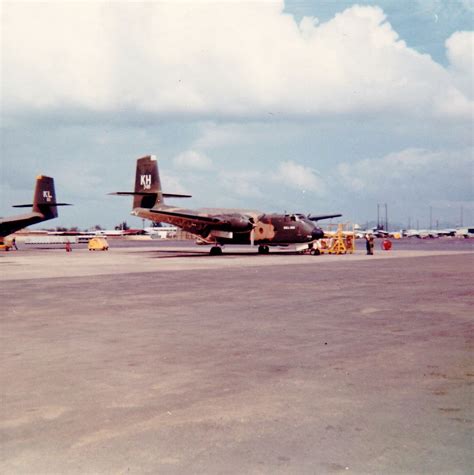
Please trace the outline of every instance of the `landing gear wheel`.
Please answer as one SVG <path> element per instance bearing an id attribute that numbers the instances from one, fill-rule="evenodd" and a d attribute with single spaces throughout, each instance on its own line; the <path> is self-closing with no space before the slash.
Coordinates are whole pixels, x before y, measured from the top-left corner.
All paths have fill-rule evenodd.
<path id="1" fill-rule="evenodd" d="M 209 254 L 214 256 L 221 255 L 222 255 L 222 248 L 218 246 L 215 246 L 211 247 Z"/>
<path id="2" fill-rule="evenodd" d="M 259 245 L 258 249 L 258 253 L 261 254 L 268 254 L 269 252 L 269 247 L 264 245 Z"/>
<path id="3" fill-rule="evenodd" d="M 313 255 L 317 256 L 320 255 L 320 250 L 318 249 L 314 249 L 314 248 L 310 250 L 310 254 Z"/>

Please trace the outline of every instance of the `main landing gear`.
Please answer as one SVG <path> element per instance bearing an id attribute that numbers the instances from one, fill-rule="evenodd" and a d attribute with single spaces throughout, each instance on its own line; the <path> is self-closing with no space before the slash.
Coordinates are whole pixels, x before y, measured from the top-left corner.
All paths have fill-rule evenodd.
<path id="1" fill-rule="evenodd" d="M 222 248 L 219 246 L 214 246 L 210 248 L 209 254 L 213 256 L 222 255 Z"/>
<path id="2" fill-rule="evenodd" d="M 263 245 L 259 245 L 258 249 L 258 253 L 261 254 L 268 254 L 270 250 L 269 247 L 270 246 Z"/>

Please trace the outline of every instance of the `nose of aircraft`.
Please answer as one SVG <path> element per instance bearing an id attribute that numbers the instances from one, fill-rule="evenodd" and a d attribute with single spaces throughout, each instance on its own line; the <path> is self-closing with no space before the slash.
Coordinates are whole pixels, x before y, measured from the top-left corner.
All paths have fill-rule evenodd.
<path id="1" fill-rule="evenodd" d="M 312 230 L 312 237 L 314 240 L 323 238 L 324 236 L 324 232 L 321 228 L 317 228 L 317 227 Z"/>

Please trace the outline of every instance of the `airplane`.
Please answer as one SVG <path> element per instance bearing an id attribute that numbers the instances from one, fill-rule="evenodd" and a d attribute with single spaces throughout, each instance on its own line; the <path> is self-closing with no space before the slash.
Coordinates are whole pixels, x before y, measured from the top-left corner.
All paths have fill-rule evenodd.
<path id="1" fill-rule="evenodd" d="M 472 227 L 467 227 L 457 228 L 455 231 L 455 235 L 456 237 L 465 238 L 473 238 L 474 236 L 474 227 L 470 226 Z"/>
<path id="2" fill-rule="evenodd" d="M 415 237 L 421 239 L 436 238 L 442 235 L 435 230 L 423 229 L 407 229 L 409 230 L 404 230 L 402 231 L 404 236 L 410 238 Z"/>
<path id="3" fill-rule="evenodd" d="M 376 226 L 368 229 L 364 229 L 359 226 L 360 225 L 354 225 L 354 231 L 357 238 L 364 238 L 367 234 L 372 235 L 379 238 L 386 237 L 390 237 L 392 233 L 391 233 L 380 228 Z"/>
<path id="4" fill-rule="evenodd" d="M 54 179 L 47 176 L 40 175 L 36 178 L 36 182 L 33 200 L 33 204 L 14 205 L 13 207 L 20 208 L 32 207 L 31 212 L 24 214 L 0 219 L 0 241 L 3 242 L 5 237 L 27 226 L 58 217 L 57 206 L 65 206 L 70 204 L 64 203 L 57 203 L 55 194 Z"/>
<path id="5" fill-rule="evenodd" d="M 193 234 L 205 242 L 211 244 L 210 255 L 222 255 L 222 246 L 229 244 L 241 244 L 258 245 L 258 254 L 268 254 L 270 246 L 279 246 L 300 245 L 305 249 L 311 249 L 313 254 L 319 254 L 317 247 L 313 250 L 313 244 L 318 240 L 324 237 L 324 231 L 315 225 L 316 221 L 343 216 L 339 214 L 333 214 L 314 216 L 297 213 L 291 214 L 268 214 L 253 210 L 219 209 L 199 209 L 195 210 L 166 205 L 163 198 L 190 198 L 190 195 L 162 193 L 157 161 L 154 156 L 145 156 L 137 160 L 134 192 L 114 192 L 113 195 L 133 195 L 133 209 L 131 214 L 136 216 L 154 221 L 168 223 L 179 227 L 188 232 Z"/>

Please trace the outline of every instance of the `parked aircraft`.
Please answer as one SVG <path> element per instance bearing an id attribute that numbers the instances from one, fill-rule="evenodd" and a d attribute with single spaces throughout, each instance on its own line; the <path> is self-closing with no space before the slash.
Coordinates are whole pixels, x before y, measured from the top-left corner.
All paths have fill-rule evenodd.
<path id="1" fill-rule="evenodd" d="M 455 236 L 458 237 L 469 238 L 473 238 L 474 236 L 474 227 L 470 226 L 472 227 L 467 227 L 459 228 L 455 230 Z"/>
<path id="2" fill-rule="evenodd" d="M 364 238 L 367 234 L 380 238 L 387 237 L 391 236 L 389 232 L 384 230 L 377 227 L 373 227 L 368 229 L 364 229 L 359 226 L 360 225 L 355 225 L 354 227 L 354 231 L 357 238 Z"/>
<path id="3" fill-rule="evenodd" d="M 171 194 L 162 192 L 156 157 L 146 156 L 137 160 L 135 187 L 134 192 L 117 192 L 112 194 L 133 196 L 133 206 L 132 215 L 158 222 L 164 222 L 177 226 L 211 244 L 210 255 L 217 255 L 222 254 L 222 246 L 228 244 L 243 244 L 258 245 L 258 253 L 265 254 L 269 252 L 269 246 L 286 246 L 294 244 L 304 244 L 304 247 L 312 249 L 315 241 L 324 237 L 324 231 L 315 224 L 319 220 L 343 216 L 339 214 L 333 214 L 314 216 L 299 214 L 267 214 L 252 210 L 220 209 L 199 209 L 195 210 L 165 205 L 164 197 L 190 197 L 190 195 Z"/>
<path id="4" fill-rule="evenodd" d="M 447 228 L 445 229 L 434 230 L 432 229 L 415 229 L 401 230 L 403 236 L 408 237 L 414 237 L 422 239 L 434 238 L 451 236 L 455 236 L 456 232 L 456 229 Z"/>
<path id="5" fill-rule="evenodd" d="M 437 229 L 436 232 L 438 236 L 439 237 L 454 237 L 456 234 L 456 229 L 454 228 L 445 228 L 443 229 Z"/>
<path id="6" fill-rule="evenodd" d="M 14 205 L 13 207 L 21 208 L 32 207 L 31 212 L 19 215 L 0 219 L 0 241 L 3 241 L 3 238 L 27 226 L 58 217 L 57 206 L 64 206 L 68 203 L 57 203 L 56 200 L 53 178 L 39 175 L 36 179 L 36 183 L 33 200 L 33 204 Z"/>

